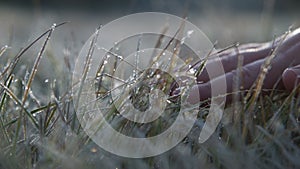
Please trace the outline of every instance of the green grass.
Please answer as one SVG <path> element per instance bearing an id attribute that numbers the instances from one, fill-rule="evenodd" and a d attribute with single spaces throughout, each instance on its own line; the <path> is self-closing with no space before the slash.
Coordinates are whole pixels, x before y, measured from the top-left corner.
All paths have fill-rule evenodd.
<path id="1" fill-rule="evenodd" d="M 290 93 L 275 90 L 269 95 L 262 95 L 261 82 L 248 92 L 249 99 L 244 102 L 235 102 L 226 108 L 222 122 L 209 140 L 202 144 L 198 144 L 198 138 L 207 114 L 207 108 L 201 108 L 193 129 L 181 143 L 171 150 L 156 157 L 137 159 L 124 158 L 116 156 L 104 151 L 91 141 L 80 126 L 76 116 L 74 104 L 78 100 L 73 100 L 71 79 L 72 73 L 72 61 L 66 56 L 64 60 L 57 60 L 47 48 L 48 43 L 57 39 L 50 39 L 57 29 L 62 29 L 64 23 L 56 25 L 56 30 L 52 27 L 15 55 L 6 51 L 13 47 L 2 47 L 0 51 L 1 62 L 0 87 L 0 169 L 35 168 L 55 168 L 59 169 L 76 168 L 102 168 L 106 169 L 113 168 L 155 168 L 159 169 L 176 168 L 229 168 L 245 168 L 300 168 L 300 132 L 299 128 L 300 114 L 300 106 L 299 87 Z M 64 62 L 64 73 L 57 71 L 53 71 L 54 79 L 43 81 L 40 64 L 47 57 L 47 64 L 56 68 L 55 62 Z M 21 60 L 25 57 L 32 57 L 27 54 L 28 50 L 39 45 L 40 51 L 33 51 L 36 55 L 34 62 Z M 148 134 L 153 134 L 165 125 L 161 122 L 151 129 Z M 130 130 L 125 127 L 123 122 L 122 131 L 130 135 Z M 264 78 L 262 72 L 260 81 Z M 100 68 L 100 74 L 104 69 Z"/>

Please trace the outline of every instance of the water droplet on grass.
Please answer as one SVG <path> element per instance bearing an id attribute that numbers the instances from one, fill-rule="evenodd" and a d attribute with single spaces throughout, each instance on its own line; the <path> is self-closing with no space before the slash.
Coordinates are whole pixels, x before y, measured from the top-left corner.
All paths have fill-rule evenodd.
<path id="1" fill-rule="evenodd" d="M 89 150 L 93 153 L 96 153 L 97 151 L 97 149 L 95 148 L 91 148 L 91 150 Z"/>
<path id="2" fill-rule="evenodd" d="M 187 32 L 187 37 L 190 38 L 191 36 L 194 31 L 195 30 L 191 30 Z"/>
<path id="3" fill-rule="evenodd" d="M 53 23 L 53 25 L 51 27 L 52 30 L 54 30 L 56 26 L 56 23 Z"/>

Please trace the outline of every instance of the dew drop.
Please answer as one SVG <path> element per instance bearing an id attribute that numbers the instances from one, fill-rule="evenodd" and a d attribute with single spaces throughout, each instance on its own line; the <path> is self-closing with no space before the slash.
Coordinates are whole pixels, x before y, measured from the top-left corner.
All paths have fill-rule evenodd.
<path id="1" fill-rule="evenodd" d="M 180 41 L 180 44 L 183 45 L 185 43 L 184 39 Z"/>
<path id="2" fill-rule="evenodd" d="M 117 57 L 121 60 L 123 60 L 123 57 L 119 55 Z"/>
<path id="3" fill-rule="evenodd" d="M 191 36 L 194 31 L 195 30 L 191 30 L 187 32 L 187 37 L 190 38 Z"/>
<path id="4" fill-rule="evenodd" d="M 57 25 L 55 24 L 57 23 L 53 23 L 53 26 L 52 24 L 51 28 L 53 31 Z"/>
<path id="5" fill-rule="evenodd" d="M 94 153 L 98 152 L 97 151 L 97 149 L 95 148 L 91 148 L 91 152 Z"/>
<path id="6" fill-rule="evenodd" d="M 189 72 L 193 74 L 197 71 L 194 69 L 189 69 Z"/>

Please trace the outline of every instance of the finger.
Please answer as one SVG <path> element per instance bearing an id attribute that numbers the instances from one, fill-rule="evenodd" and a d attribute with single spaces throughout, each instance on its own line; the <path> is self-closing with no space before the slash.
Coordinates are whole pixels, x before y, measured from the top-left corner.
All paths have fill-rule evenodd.
<path id="1" fill-rule="evenodd" d="M 231 95 L 233 90 L 234 78 L 240 74 L 237 70 L 232 70 L 234 71 L 228 72 L 223 76 L 219 76 L 213 79 L 208 82 L 202 84 L 198 84 L 192 87 L 192 88 L 189 95 L 188 100 L 189 103 L 194 104 L 200 101 L 203 101 L 211 97 L 212 97 L 212 90 L 214 90 L 214 93 L 218 93 L 215 91 L 222 91 L 222 88 L 226 88 L 226 92 L 230 94 L 226 97 L 227 100 L 231 100 Z M 244 81 L 242 82 L 244 89 L 249 89 L 251 86 L 255 81 L 260 71 L 260 66 L 264 63 L 264 59 L 261 59 L 244 66 L 241 71 L 243 76 L 244 77 L 240 80 Z M 221 86 L 217 84 L 224 84 L 223 80 L 226 80 L 226 86 Z"/>
<path id="2" fill-rule="evenodd" d="M 271 69 L 267 73 L 264 79 L 262 89 L 272 89 L 276 83 L 280 79 L 283 72 L 287 67 L 294 66 L 300 64 L 300 57 L 296 55 L 300 52 L 300 28 L 285 36 L 283 36 L 276 40 L 275 44 L 280 45 L 276 52 L 276 56 L 271 62 Z M 191 90 L 188 99 L 190 103 L 194 104 L 212 97 L 212 85 L 214 88 L 215 84 L 222 84 L 222 80 L 226 79 L 226 85 L 227 93 L 232 93 L 234 81 L 235 77 L 239 75 L 236 70 L 238 59 L 238 55 L 231 55 L 227 56 L 219 57 L 222 59 L 221 61 L 224 66 L 226 73 L 225 75 L 219 75 L 212 77 L 208 78 L 208 73 L 204 76 L 200 76 L 199 80 L 204 80 L 204 83 L 195 85 Z M 263 48 L 267 50 L 259 50 L 252 52 L 245 47 L 248 50 L 241 52 L 246 58 L 243 63 L 244 65 L 241 70 L 242 74 L 242 80 L 241 84 L 245 90 L 249 89 L 254 83 L 258 77 L 262 66 L 265 62 L 265 56 L 269 56 L 271 48 L 271 46 L 267 46 L 269 47 Z M 230 101 L 232 96 L 230 95 L 226 98 Z M 278 86 L 283 86 L 282 80 Z M 214 63 L 211 59 L 209 64 Z M 220 89 L 213 88 L 213 90 L 218 90 Z M 252 61 L 251 56 L 254 56 Z M 253 48 L 254 50 L 257 46 Z"/>
<path id="3" fill-rule="evenodd" d="M 282 75 L 282 79 L 285 87 L 288 91 L 292 91 L 294 88 L 300 84 L 300 65 L 295 66 L 290 68 L 285 69 L 285 70 Z"/>
<path id="4" fill-rule="evenodd" d="M 223 66 L 225 72 L 229 72 L 236 69 L 238 64 L 239 59 L 238 58 L 239 56 L 243 56 L 243 61 L 242 65 L 246 65 L 254 61 L 265 58 L 265 57 L 270 55 L 272 51 L 276 46 L 281 45 L 279 51 L 283 53 L 291 48 L 291 47 L 300 42 L 300 28 L 299 28 L 289 33 L 285 38 L 285 34 L 275 40 L 274 42 L 270 42 L 261 44 L 248 44 L 239 46 L 237 50 L 233 48 L 233 49 L 226 51 L 223 52 L 219 54 L 219 58 Z M 206 68 L 211 65 L 212 62 L 214 62 L 214 59 L 210 60 L 209 60 L 206 67 L 203 71 L 197 78 L 198 81 L 204 82 L 204 83 L 209 81 L 209 80 L 221 75 L 222 74 L 220 74 L 216 76 L 209 76 L 209 74 Z M 284 37 L 284 41 L 282 46 L 281 42 Z M 287 59 L 286 61 L 292 61 Z"/>
<path id="5" fill-rule="evenodd" d="M 300 64 L 300 57 L 297 57 L 298 53 L 300 53 L 300 40 L 298 43 L 288 47 L 288 49 L 286 45 L 283 45 L 283 49 L 287 51 L 282 51 L 281 48 L 278 51 L 277 56 L 273 59 L 271 65 L 271 69 L 267 73 L 264 80 L 263 84 L 262 89 L 272 89 L 278 80 L 280 80 L 281 76 L 284 70 L 291 65 L 295 65 Z M 197 103 L 198 101 L 202 101 L 212 97 L 211 91 L 214 84 L 222 84 L 222 80 L 226 79 L 226 85 L 227 93 L 229 93 L 227 98 L 229 102 L 231 99 L 231 94 L 233 90 L 233 86 L 235 77 L 240 75 L 237 70 L 232 70 L 234 71 L 229 72 L 222 76 L 217 77 L 213 79 L 208 82 L 194 86 L 191 91 L 189 96 L 188 101 L 193 104 Z M 242 67 L 241 72 L 242 76 L 241 81 L 244 90 L 248 90 L 254 83 L 258 77 L 262 66 L 265 62 L 265 59 L 260 59 L 246 65 Z M 278 87 L 283 86 L 281 80 Z M 217 89 L 213 88 L 213 90 L 221 90 Z"/>
<path id="6" fill-rule="evenodd" d="M 274 72 L 277 73 L 277 72 L 282 71 L 282 86 L 284 86 L 288 91 L 292 91 L 294 87 L 298 84 L 297 79 L 298 79 L 297 75 L 299 75 L 300 55 L 299 56 L 300 50 L 300 29 L 296 29 L 296 30 L 290 33 L 284 41 L 284 42 L 280 47 L 278 51 L 278 57 L 274 58 L 274 64 L 272 65 L 273 69 L 268 73 L 271 74 Z M 275 78 L 271 76 L 266 80 L 269 86 L 274 82 Z"/>
<path id="7" fill-rule="evenodd" d="M 197 81 L 204 82 L 204 83 L 218 76 L 222 75 L 223 74 L 219 74 L 209 75 L 209 72 L 207 71 L 207 67 L 213 67 L 213 63 L 218 59 L 220 60 L 223 66 L 224 72 L 226 73 L 231 71 L 237 69 L 238 62 L 239 60 L 239 56 L 242 56 L 243 58 L 242 66 L 246 65 L 257 60 L 263 59 L 271 53 L 271 50 L 273 45 L 269 42 L 270 43 L 258 44 L 249 44 L 240 46 L 238 49 L 232 49 L 228 51 L 223 52 L 219 54 L 219 58 L 212 59 L 207 62 L 206 67 L 201 74 L 197 77 Z"/>

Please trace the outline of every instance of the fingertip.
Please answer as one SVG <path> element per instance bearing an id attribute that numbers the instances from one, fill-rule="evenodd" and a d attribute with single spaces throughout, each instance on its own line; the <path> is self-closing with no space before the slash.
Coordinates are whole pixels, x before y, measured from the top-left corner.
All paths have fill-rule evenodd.
<path id="1" fill-rule="evenodd" d="M 200 103 L 200 101 L 203 101 L 211 97 L 211 94 L 210 85 L 207 84 L 209 83 L 204 83 L 206 84 L 198 84 L 193 86 L 190 91 L 187 100 L 188 103 L 193 104 Z"/>
<path id="2" fill-rule="evenodd" d="M 296 86 L 300 84 L 300 67 L 298 64 L 298 66 L 290 68 L 285 69 L 285 70 L 282 75 L 282 79 L 285 87 L 288 91 L 292 91 Z"/>

